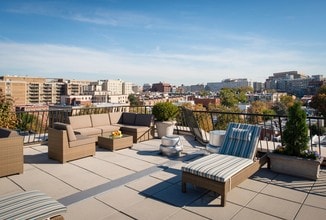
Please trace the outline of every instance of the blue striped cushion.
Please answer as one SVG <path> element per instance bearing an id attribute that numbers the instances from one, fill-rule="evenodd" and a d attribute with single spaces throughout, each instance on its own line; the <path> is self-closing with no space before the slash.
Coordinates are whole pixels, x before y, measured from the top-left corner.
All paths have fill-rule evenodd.
<path id="1" fill-rule="evenodd" d="M 210 179 L 221 182 L 225 182 L 232 177 L 232 176 L 251 164 L 253 163 L 253 160 L 244 158 L 227 155 L 217 154 L 212 154 L 194 161 L 182 167 L 182 171 Z"/>
<path id="2" fill-rule="evenodd" d="M 231 122 L 228 127 L 225 136 L 223 143 L 219 152 L 221 154 L 231 155 L 246 158 L 253 159 L 256 149 L 261 128 L 259 126 L 255 125 L 235 123 Z"/>
<path id="3" fill-rule="evenodd" d="M 23 219 L 44 219 L 55 216 L 61 214 L 67 210 L 66 206 L 63 205 L 52 198 L 38 191 L 28 191 L 12 195 L 0 197 L 0 219 L 16 219 L 14 220 Z"/>

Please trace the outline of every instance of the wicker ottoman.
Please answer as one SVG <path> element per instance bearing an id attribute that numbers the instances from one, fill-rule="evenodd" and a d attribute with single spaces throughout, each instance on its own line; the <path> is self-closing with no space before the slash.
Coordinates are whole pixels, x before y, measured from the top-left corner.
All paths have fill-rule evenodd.
<path id="1" fill-rule="evenodd" d="M 175 135 L 170 135 L 172 136 L 163 136 L 161 139 L 160 151 L 163 155 L 170 156 L 180 156 L 181 153 L 183 149 L 183 145 L 182 144 L 179 136 Z"/>

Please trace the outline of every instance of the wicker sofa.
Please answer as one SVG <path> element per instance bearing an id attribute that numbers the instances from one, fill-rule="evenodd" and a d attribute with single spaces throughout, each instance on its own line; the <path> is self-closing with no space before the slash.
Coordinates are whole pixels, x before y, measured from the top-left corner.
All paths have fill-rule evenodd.
<path id="1" fill-rule="evenodd" d="M 62 163 L 64 163 L 68 161 L 77 159 L 89 156 L 94 156 L 96 149 L 96 143 L 97 139 L 95 137 L 91 137 L 83 135 L 75 135 L 71 125 L 57 122 L 53 124 L 53 128 L 49 128 L 48 133 L 48 154 L 49 158 L 54 159 Z"/>
<path id="2" fill-rule="evenodd" d="M 154 138 L 154 119 L 153 115 L 149 114 L 141 114 L 125 112 L 110 112 L 112 113 L 95 114 L 87 115 L 69 116 L 69 122 L 75 134 L 84 135 L 94 137 L 110 135 L 113 131 L 120 130 L 123 134 L 127 134 L 133 136 L 133 142 L 136 143 Z"/>
<path id="3" fill-rule="evenodd" d="M 23 154 L 23 137 L 21 136 L 15 131 L 8 129 L 4 128 L 0 128 L 0 177 L 6 176 L 14 174 L 19 174 L 23 173 L 23 167 L 24 163 Z"/>

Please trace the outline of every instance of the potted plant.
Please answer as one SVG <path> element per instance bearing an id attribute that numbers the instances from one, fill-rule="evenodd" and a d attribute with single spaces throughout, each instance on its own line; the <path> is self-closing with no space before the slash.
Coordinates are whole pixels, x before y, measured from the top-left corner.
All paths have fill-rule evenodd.
<path id="1" fill-rule="evenodd" d="M 270 167 L 273 171 L 287 174 L 306 178 L 315 180 L 319 177 L 320 165 L 323 160 L 316 152 L 309 150 L 308 144 L 309 142 L 308 130 L 308 126 L 306 122 L 306 115 L 305 111 L 301 107 L 300 102 L 295 102 L 288 110 L 288 120 L 286 123 L 285 128 L 283 132 L 282 139 L 283 146 L 279 147 L 267 156 L 270 158 Z"/>
<path id="2" fill-rule="evenodd" d="M 155 122 L 159 138 L 166 136 L 173 135 L 174 126 L 176 122 L 176 118 L 179 112 L 179 108 L 175 105 L 170 102 L 159 102 L 154 105 L 152 109 L 152 114 L 153 114 L 155 118 Z"/>

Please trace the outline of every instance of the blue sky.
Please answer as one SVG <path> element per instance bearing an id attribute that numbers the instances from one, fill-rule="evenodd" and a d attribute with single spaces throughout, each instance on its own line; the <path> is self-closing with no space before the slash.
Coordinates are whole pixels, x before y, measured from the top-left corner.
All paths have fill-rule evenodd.
<path id="1" fill-rule="evenodd" d="M 52 0 L 0 0 L 0 75 L 21 75 L 93 80 L 104 79 L 120 79 L 140 85 L 146 83 L 167 82 L 177 86 L 220 81 L 227 78 L 246 78 L 250 80 L 264 82 L 272 73 L 295 70 L 308 75 L 325 75 L 326 65 L 326 1 L 322 0 L 121 0 Z"/>

